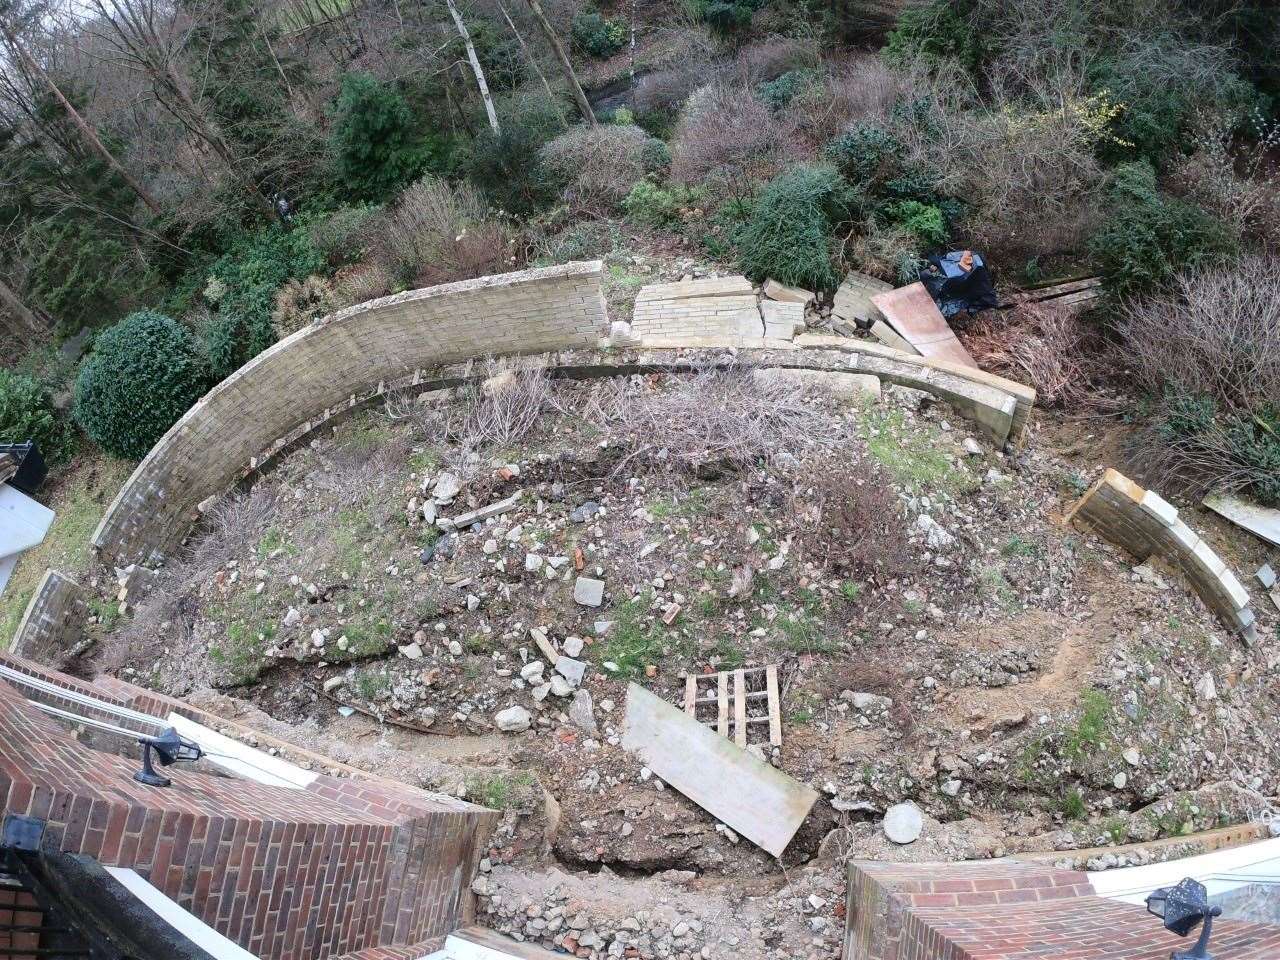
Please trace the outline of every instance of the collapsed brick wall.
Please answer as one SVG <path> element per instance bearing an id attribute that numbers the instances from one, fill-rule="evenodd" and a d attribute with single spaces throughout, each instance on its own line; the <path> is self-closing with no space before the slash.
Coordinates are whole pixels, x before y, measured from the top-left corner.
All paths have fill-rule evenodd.
<path id="1" fill-rule="evenodd" d="M 103 560 L 121 565 L 135 559 L 151 566 L 176 545 L 190 528 L 197 504 L 225 489 L 247 462 L 298 425 L 378 383 L 425 367 L 489 355 L 536 353 L 594 345 L 608 331 L 600 261 L 593 261 L 483 278 L 403 293 L 346 309 L 279 342 L 223 381 L 192 407 L 156 445 L 125 484 L 95 532 L 92 543 Z"/>
<path id="2" fill-rule="evenodd" d="M 1185 575 L 1200 598 L 1227 624 L 1256 640 L 1255 618 L 1247 591 L 1214 550 L 1181 519 L 1177 510 L 1153 491 L 1145 489 L 1113 469 L 1108 469 L 1102 478 L 1090 488 L 1067 516 L 1067 521 L 1081 521 L 1143 563 L 1154 555 L 1163 558 Z"/>
<path id="3" fill-rule="evenodd" d="M 0 680 L 0 810 L 45 820 L 43 844 L 46 850 L 88 854 L 106 865 L 132 867 L 180 906 L 249 951 L 269 960 L 320 959 L 387 945 L 415 943 L 441 937 L 472 919 L 470 880 L 496 814 L 462 802 L 378 782 L 364 782 L 321 775 L 305 790 L 286 789 L 178 768 L 171 788 L 150 788 L 132 780 L 138 760 L 85 749 L 63 726 L 28 705 L 21 691 Z M 68 678 L 67 688 L 95 689 Z"/>
<path id="4" fill-rule="evenodd" d="M 847 891 L 847 924 L 843 960 L 1167 960 L 1172 950 L 1189 948 L 1190 943 L 1164 930 L 1143 906 L 1097 897 L 1086 873 L 1058 870 L 1048 865 L 1008 860 L 982 862 L 914 864 L 855 861 L 850 864 Z M 1214 922 L 1213 953 L 1237 960 L 1273 960 L 1280 952 L 1280 927 L 1229 919 Z"/>
<path id="5" fill-rule="evenodd" d="M 11 649 L 19 655 L 44 662 L 56 661 L 82 639 L 88 611 L 82 587 L 67 575 L 53 570 L 47 570 L 32 596 L 12 640 Z"/>

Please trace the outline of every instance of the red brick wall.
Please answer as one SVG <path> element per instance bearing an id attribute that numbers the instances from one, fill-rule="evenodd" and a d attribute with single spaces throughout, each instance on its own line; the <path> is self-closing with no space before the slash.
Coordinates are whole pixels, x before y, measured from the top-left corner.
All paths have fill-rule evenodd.
<path id="1" fill-rule="evenodd" d="M 470 920 L 469 881 L 496 814 L 467 804 L 380 781 L 364 782 L 321 776 L 306 790 L 292 790 L 174 768 L 170 789 L 149 788 L 132 780 L 137 760 L 85 749 L 57 722 L 31 708 L 16 689 L 0 681 L 0 807 L 6 813 L 26 814 L 47 821 L 44 842 L 47 849 L 90 854 L 105 864 L 133 867 L 180 905 L 255 954 L 273 960 L 329 957 L 382 945 L 412 943 L 445 934 Z"/>
<path id="2" fill-rule="evenodd" d="M 0 886 L 0 927 L 9 926 L 37 926 L 41 924 L 43 915 L 31 894 L 24 891 Z M 24 932 L 11 932 L 0 928 L 0 951 L 34 949 L 40 946 L 38 933 Z M 18 952 L 6 960 L 37 960 L 36 955 Z"/>
<path id="3" fill-rule="evenodd" d="M 896 864 L 859 861 L 850 864 L 844 960 L 1166 960 L 1174 949 L 1188 949 L 1191 943 L 1168 933 L 1142 906 L 1096 897 L 1085 873 L 1056 870 L 1043 864 L 1009 861 L 945 864 Z M 1230 920 L 1216 920 L 1212 942 L 1214 954 L 1236 960 L 1273 960 L 1280 955 L 1280 927 Z"/>

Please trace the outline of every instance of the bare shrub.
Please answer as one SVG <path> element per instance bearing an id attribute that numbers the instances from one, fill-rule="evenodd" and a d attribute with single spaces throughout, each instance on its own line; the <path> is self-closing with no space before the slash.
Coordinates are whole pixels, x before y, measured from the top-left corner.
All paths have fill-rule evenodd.
<path id="1" fill-rule="evenodd" d="M 390 292 L 394 281 L 379 262 L 368 262 L 340 271 L 331 282 L 333 293 L 335 310 L 363 303 L 383 296 Z"/>
<path id="2" fill-rule="evenodd" d="M 1117 329 L 1126 347 L 1125 362 L 1138 382 L 1156 401 L 1152 419 L 1136 436 L 1129 451 L 1137 467 L 1154 476 L 1170 477 L 1198 492 L 1214 487 L 1250 491 L 1268 502 L 1280 502 L 1280 257 L 1249 257 L 1232 266 L 1179 274 L 1169 294 L 1125 305 Z"/>
<path id="3" fill-rule="evenodd" d="M 386 275 L 405 283 L 424 282 L 438 283 L 467 279 L 494 272 L 515 253 L 507 229 L 490 218 L 488 207 L 477 190 L 465 183 L 455 185 L 427 176 L 406 189 L 395 205 L 373 221 L 370 227 L 372 259 Z"/>
<path id="4" fill-rule="evenodd" d="M 789 509 L 798 526 L 800 544 L 806 556 L 830 574 L 862 580 L 875 579 L 883 581 L 907 573 L 920 564 L 919 551 L 911 544 L 902 503 L 887 475 L 872 461 L 863 457 L 830 455 L 808 460 L 798 469 Z"/>
<path id="5" fill-rule="evenodd" d="M 820 84 L 803 90 L 791 104 L 790 111 L 795 118 L 797 131 L 816 150 L 852 126 L 865 123 L 884 124 L 895 106 L 913 92 L 910 75 L 892 67 L 880 56 L 861 54 L 843 63 Z"/>
<path id="6" fill-rule="evenodd" d="M 744 46 L 738 53 L 733 66 L 735 71 L 744 82 L 752 85 L 772 80 L 792 70 L 818 66 L 817 46 L 813 43 L 780 36 L 771 36 Z"/>
<path id="7" fill-rule="evenodd" d="M 962 334 L 966 346 L 981 367 L 1031 385 L 1037 390 L 1037 402 L 1050 406 L 1072 406 L 1084 397 L 1095 374 L 1093 359 L 1101 355 L 1101 347 L 1096 327 L 1083 321 L 1077 313 L 1054 305 L 1026 302 L 1005 314 L 992 316 L 991 310 Z"/>
<path id="8" fill-rule="evenodd" d="M 862 229 L 852 235 L 840 258 L 842 262 L 846 260 L 862 271 L 877 277 L 901 284 L 916 282 L 921 262 L 920 242 L 914 233 L 899 225 L 887 224 L 879 218 L 871 217 L 864 222 Z"/>
<path id="9" fill-rule="evenodd" d="M 630 125 L 601 125 L 596 127 L 576 126 L 545 145 L 540 152 L 543 165 L 562 186 L 565 200 L 578 209 L 603 214 L 617 208 L 635 183 L 645 177 L 641 151 L 650 138 L 642 129 Z"/>
<path id="10" fill-rule="evenodd" d="M 822 434 L 823 416 L 819 410 L 803 401 L 803 389 L 772 381 L 760 382 L 749 370 L 705 368 L 684 376 L 673 377 L 661 383 L 637 378 L 596 384 L 588 417 L 603 428 L 611 444 L 617 443 L 626 450 L 614 468 L 615 475 L 643 470 L 662 473 L 687 473 L 709 478 L 726 470 L 744 470 L 784 457 L 798 457 Z"/>
<path id="11" fill-rule="evenodd" d="M 1048 81 L 1036 80 L 1015 95 L 1011 83 L 995 77 L 988 97 L 992 108 L 982 108 L 970 81 L 958 73 L 934 76 L 917 112 L 904 116 L 893 128 L 912 167 L 932 173 L 938 193 L 967 199 L 963 230 L 974 244 L 1011 260 L 1051 254 L 1078 249 L 1097 221 L 1096 197 L 1104 177 L 1094 149 L 1107 134 L 1104 119 L 1114 109 L 1104 97 L 1087 94 L 1082 76 L 1063 72 Z"/>
<path id="12" fill-rule="evenodd" d="M 272 316 L 272 323 L 278 337 L 282 339 L 320 319 L 333 311 L 337 302 L 333 288 L 323 277 L 313 275 L 300 280 L 289 280 L 277 291 Z"/>
<path id="13" fill-rule="evenodd" d="M 634 96 L 634 109 L 640 114 L 676 111 L 699 88 L 711 81 L 720 68 L 716 61 L 714 45 L 704 31 L 687 29 L 675 33 L 662 64 L 651 72 L 637 79 Z"/>
<path id="14" fill-rule="evenodd" d="M 676 130 L 673 145 L 672 179 L 683 184 L 718 186 L 738 198 L 748 195 L 756 185 L 770 180 L 797 157 L 795 139 L 787 118 L 777 115 L 754 96 L 750 88 L 740 84 L 717 83 L 699 92 L 688 103 Z"/>
<path id="15" fill-rule="evenodd" d="M 229 494 L 218 500 L 204 516 L 196 532 L 183 551 L 160 567 L 143 599 L 136 605 L 132 618 L 125 621 L 119 629 L 103 640 L 99 654 L 103 666 L 114 669 L 154 657 L 175 640 L 180 644 L 189 642 L 205 602 L 200 590 L 231 560 L 242 556 L 263 539 L 276 513 L 275 492 L 263 487 L 256 487 L 246 495 Z"/>
<path id="16" fill-rule="evenodd" d="M 1228 267 L 1181 273 L 1175 278 L 1173 290 L 1162 296 L 1126 304 L 1117 327 L 1127 347 L 1127 364 L 1143 387 L 1155 394 L 1172 385 L 1187 394 L 1209 396 L 1233 412 L 1253 411 L 1280 399 L 1280 256 L 1248 257 Z"/>
<path id="17" fill-rule="evenodd" d="M 1280 177 L 1274 157 L 1280 145 L 1280 124 L 1270 123 L 1257 114 L 1251 118 L 1252 140 L 1237 145 L 1231 122 L 1219 116 L 1203 121 L 1191 154 L 1180 158 L 1174 169 L 1172 181 L 1174 187 L 1231 226 L 1237 235 L 1275 244 L 1280 242 Z"/>

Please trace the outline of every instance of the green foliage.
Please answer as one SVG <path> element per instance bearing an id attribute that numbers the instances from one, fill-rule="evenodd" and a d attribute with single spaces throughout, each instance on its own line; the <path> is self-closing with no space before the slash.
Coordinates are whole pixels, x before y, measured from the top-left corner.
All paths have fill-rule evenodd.
<path id="1" fill-rule="evenodd" d="M 1207 462 L 1224 461 L 1222 450 L 1230 451 L 1229 463 L 1237 472 L 1254 479 L 1248 487 L 1248 494 L 1264 505 L 1280 507 L 1280 402 L 1265 403 L 1255 411 L 1234 411 L 1225 409 L 1211 396 L 1188 393 L 1175 387 L 1169 387 L 1153 415 L 1155 430 L 1163 442 Z"/>
<path id="2" fill-rule="evenodd" d="M 669 170 L 672 162 L 672 155 L 670 149 L 664 141 L 656 137 L 651 137 L 642 148 L 640 156 L 641 165 L 647 175 L 658 177 L 665 177 Z"/>
<path id="3" fill-rule="evenodd" d="M 687 7 L 694 18 L 707 24 L 713 31 L 726 38 L 735 38 L 746 32 L 750 28 L 754 12 L 765 5 L 766 0 L 686 0 Z"/>
<path id="4" fill-rule="evenodd" d="M 1083 820 L 1087 814 L 1087 806 L 1082 792 L 1077 788 L 1073 787 L 1062 796 L 1058 804 L 1059 811 L 1069 820 Z"/>
<path id="5" fill-rule="evenodd" d="M 1142 160 L 1120 165 L 1114 171 L 1108 193 L 1107 219 L 1088 243 L 1114 293 L 1124 295 L 1152 289 L 1171 280 L 1176 273 L 1234 253 L 1236 242 L 1227 227 L 1194 204 L 1161 194 L 1158 188 L 1155 170 L 1149 162 Z"/>
<path id="6" fill-rule="evenodd" d="M 950 0 L 935 0 L 925 5 L 907 5 L 899 16 L 896 26 L 888 35 L 884 54 L 890 62 L 902 64 L 918 59 L 928 62 L 952 60 L 971 70 L 976 69 L 982 57 L 981 42 L 966 14 L 969 4 Z"/>
<path id="7" fill-rule="evenodd" d="M 507 121 L 497 135 L 487 130 L 476 138 L 470 165 L 470 177 L 488 196 L 491 202 L 500 209 L 513 214 L 526 215 L 553 199 L 556 193 L 555 186 L 540 158 L 540 150 L 553 134 L 551 130 L 535 127 L 516 121 Z"/>
<path id="8" fill-rule="evenodd" d="M 1099 57 L 1089 69 L 1088 78 L 1092 90 L 1105 92 L 1110 100 L 1124 107 L 1114 122 L 1114 136 L 1101 142 L 1103 156 L 1112 161 L 1143 157 L 1160 167 L 1179 155 L 1187 145 L 1197 119 L 1204 116 L 1244 117 L 1259 104 L 1258 92 L 1223 63 L 1217 69 L 1188 69 L 1180 62 L 1188 56 L 1199 57 L 1200 51 L 1185 50 L 1186 38 L 1160 36 L 1142 45 L 1140 52 Z"/>
<path id="9" fill-rule="evenodd" d="M 946 243 L 948 233 L 946 221 L 940 207 L 913 200 L 903 200 L 890 203 L 885 208 L 891 222 L 912 234 L 923 248 L 938 247 Z"/>
<path id="10" fill-rule="evenodd" d="M 333 268 L 359 261 L 368 240 L 368 229 L 382 208 L 371 204 L 342 205 L 334 210 L 309 218 L 305 222 L 308 236 L 313 247 Z"/>
<path id="11" fill-rule="evenodd" d="M 588 8 L 579 11 L 572 20 L 571 33 L 572 41 L 575 47 L 589 56 L 602 59 L 610 56 L 622 48 L 627 41 L 627 27 L 621 20 L 604 18 L 598 11 Z"/>
<path id="12" fill-rule="evenodd" d="M 872 185 L 881 183 L 900 167 L 901 146 L 893 135 L 882 127 L 872 124 L 859 124 L 852 127 L 827 144 L 824 150 L 824 158 L 834 164 L 847 179 L 856 184 Z"/>
<path id="13" fill-rule="evenodd" d="M 136 303 L 154 287 L 155 278 L 149 271 L 139 266 L 133 252 L 122 237 L 91 221 L 73 216 L 61 216 L 40 223 L 25 237 L 25 244 L 32 252 L 30 275 L 30 299 L 42 305 L 56 319 L 61 330 L 72 334 L 84 326 L 97 326 L 122 314 L 121 306 Z"/>
<path id="14" fill-rule="evenodd" d="M 34 440 L 47 462 L 56 463 L 66 460 L 72 445 L 72 438 L 64 423 L 56 415 L 50 397 L 42 385 L 33 378 L 0 368 L 0 443 L 19 443 Z"/>
<path id="15" fill-rule="evenodd" d="M 682 225 L 681 211 L 698 201 L 699 195 L 695 190 L 677 185 L 665 188 L 645 180 L 637 183 L 622 202 L 622 207 L 626 215 L 634 221 L 656 228 L 675 229 Z"/>
<path id="16" fill-rule="evenodd" d="M 442 161 L 443 143 L 418 138 L 416 131 L 418 125 L 408 104 L 398 92 L 367 73 L 351 73 L 344 76 L 336 105 L 331 142 L 340 191 L 352 199 L 379 201 L 416 179 L 426 170 Z"/>
<path id="17" fill-rule="evenodd" d="M 833 167 L 824 165 L 805 165 L 796 167 L 778 176 L 764 189 L 748 221 L 738 236 L 739 259 L 744 272 L 754 280 L 774 279 L 785 284 L 824 290 L 831 290 L 840 282 L 832 261 L 831 248 L 836 229 L 848 220 L 856 196 Z"/>
<path id="18" fill-rule="evenodd" d="M 184 412 L 204 393 L 210 383 L 207 364 L 191 334 L 171 318 L 149 311 L 138 311 L 99 335 L 93 352 L 82 367 L 75 388 L 75 418 L 89 436 L 109 453 L 139 460 Z"/>
<path id="19" fill-rule="evenodd" d="M 276 334 L 271 317 L 277 291 L 287 280 L 305 277 L 324 268 L 324 260 L 312 245 L 308 232 L 304 227 L 286 229 L 273 224 L 253 234 L 242 235 L 231 243 L 226 253 L 213 264 L 208 273 L 225 291 L 217 301 L 217 316 L 205 332 L 205 346 L 214 379 L 221 380 L 275 342 Z"/>
<path id="20" fill-rule="evenodd" d="M 1081 763 L 1096 755 L 1103 745 L 1105 736 L 1113 714 L 1112 704 L 1105 693 L 1096 689 L 1088 689 L 1081 696 L 1080 711 L 1075 723 L 1064 732 L 1062 747 L 1063 755 L 1074 762 Z"/>
<path id="21" fill-rule="evenodd" d="M 815 82 L 817 78 L 814 71 L 807 69 L 788 70 L 774 79 L 758 84 L 755 91 L 756 97 L 775 111 L 785 109 L 799 93 Z"/>

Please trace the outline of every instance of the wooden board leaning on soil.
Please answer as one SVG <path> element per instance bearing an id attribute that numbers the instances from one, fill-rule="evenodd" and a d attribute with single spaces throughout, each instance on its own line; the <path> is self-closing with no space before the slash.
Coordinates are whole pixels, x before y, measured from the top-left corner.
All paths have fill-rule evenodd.
<path id="1" fill-rule="evenodd" d="M 634 682 L 629 687 L 621 745 L 641 758 L 654 774 L 734 830 L 774 856 L 781 856 L 819 797 L 816 791 L 763 761 Z"/>

